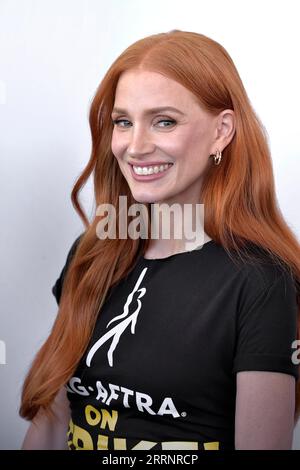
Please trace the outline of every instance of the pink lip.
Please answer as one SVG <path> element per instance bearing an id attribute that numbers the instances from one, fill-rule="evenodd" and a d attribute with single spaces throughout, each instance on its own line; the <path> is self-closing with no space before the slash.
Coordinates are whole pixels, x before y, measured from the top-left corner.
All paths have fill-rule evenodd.
<path id="1" fill-rule="evenodd" d="M 127 162 L 131 165 L 133 165 L 137 167 L 152 166 L 158 166 L 168 164 L 173 162 L 161 162 L 155 161 L 157 162 L 142 162 L 138 163 L 134 162 Z"/>
<path id="2" fill-rule="evenodd" d="M 143 182 L 155 180 L 161 178 L 166 174 L 170 171 L 169 170 L 173 167 L 173 165 L 168 168 L 168 169 L 158 173 L 154 173 L 150 175 L 138 175 L 134 172 L 133 167 L 131 164 L 129 164 L 131 172 L 132 175 L 135 180 L 140 181 L 145 181 Z M 134 166 L 151 166 L 156 164 L 154 164 L 147 163 L 147 165 L 145 164 L 139 164 Z M 159 166 L 158 165 L 158 164 L 155 165 Z"/>

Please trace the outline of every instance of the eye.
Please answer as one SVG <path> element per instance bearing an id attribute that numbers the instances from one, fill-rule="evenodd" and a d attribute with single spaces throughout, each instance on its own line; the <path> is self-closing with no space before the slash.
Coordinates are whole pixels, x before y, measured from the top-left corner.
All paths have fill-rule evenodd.
<path id="1" fill-rule="evenodd" d="M 161 120 L 156 123 L 158 124 L 162 122 L 167 123 L 171 124 L 167 126 L 159 126 L 162 127 L 169 127 L 173 124 L 175 124 L 175 121 L 174 120 L 166 119 L 165 120 Z"/>
<path id="2" fill-rule="evenodd" d="M 122 122 L 129 122 L 129 121 L 121 119 L 115 119 L 117 120 L 112 120 L 113 125 L 116 125 Z M 120 126 L 123 127 L 125 126 Z"/>
<path id="3" fill-rule="evenodd" d="M 157 122 L 157 124 L 159 124 L 163 122 L 166 123 L 170 124 L 166 126 L 158 126 L 161 127 L 170 127 L 171 125 L 177 123 L 173 120 L 169 119 L 165 119 Z M 112 120 L 113 125 L 117 125 L 121 123 L 126 123 L 130 122 L 128 120 L 120 119 L 114 119 L 116 120 Z M 119 126 L 122 127 L 128 127 L 126 126 Z"/>

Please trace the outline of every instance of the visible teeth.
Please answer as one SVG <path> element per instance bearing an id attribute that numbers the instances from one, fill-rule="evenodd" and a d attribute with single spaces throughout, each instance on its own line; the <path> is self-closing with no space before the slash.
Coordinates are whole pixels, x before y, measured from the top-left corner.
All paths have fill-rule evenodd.
<path id="1" fill-rule="evenodd" d="M 158 166 L 153 166 L 141 167 L 133 166 L 134 172 L 139 175 L 150 175 L 154 173 L 156 174 L 160 172 L 162 172 L 168 169 L 172 164 L 166 164 Z"/>

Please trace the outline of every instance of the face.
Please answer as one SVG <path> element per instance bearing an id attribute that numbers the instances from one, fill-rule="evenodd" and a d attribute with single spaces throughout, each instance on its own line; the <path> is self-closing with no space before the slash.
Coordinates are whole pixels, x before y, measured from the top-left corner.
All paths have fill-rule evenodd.
<path id="1" fill-rule="evenodd" d="M 216 151 L 216 118 L 201 108 L 194 95 L 179 83 L 158 73 L 138 70 L 128 70 L 121 75 L 118 82 L 112 116 L 114 123 L 111 146 L 114 155 L 136 201 L 143 203 L 189 203 L 200 202 L 199 196 L 203 175 L 208 166 L 212 164 L 212 159 L 208 156 Z M 164 108 L 171 107 L 176 109 L 154 110 L 159 107 Z"/>

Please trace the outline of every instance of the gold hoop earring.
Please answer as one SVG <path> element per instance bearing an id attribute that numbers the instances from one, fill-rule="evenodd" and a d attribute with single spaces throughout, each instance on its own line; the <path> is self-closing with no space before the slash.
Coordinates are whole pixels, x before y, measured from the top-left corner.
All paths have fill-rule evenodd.
<path id="1" fill-rule="evenodd" d="M 209 156 L 214 158 L 214 163 L 215 165 L 219 165 L 221 161 L 222 157 L 222 152 L 217 149 L 216 152 L 216 154 L 212 154 Z"/>

